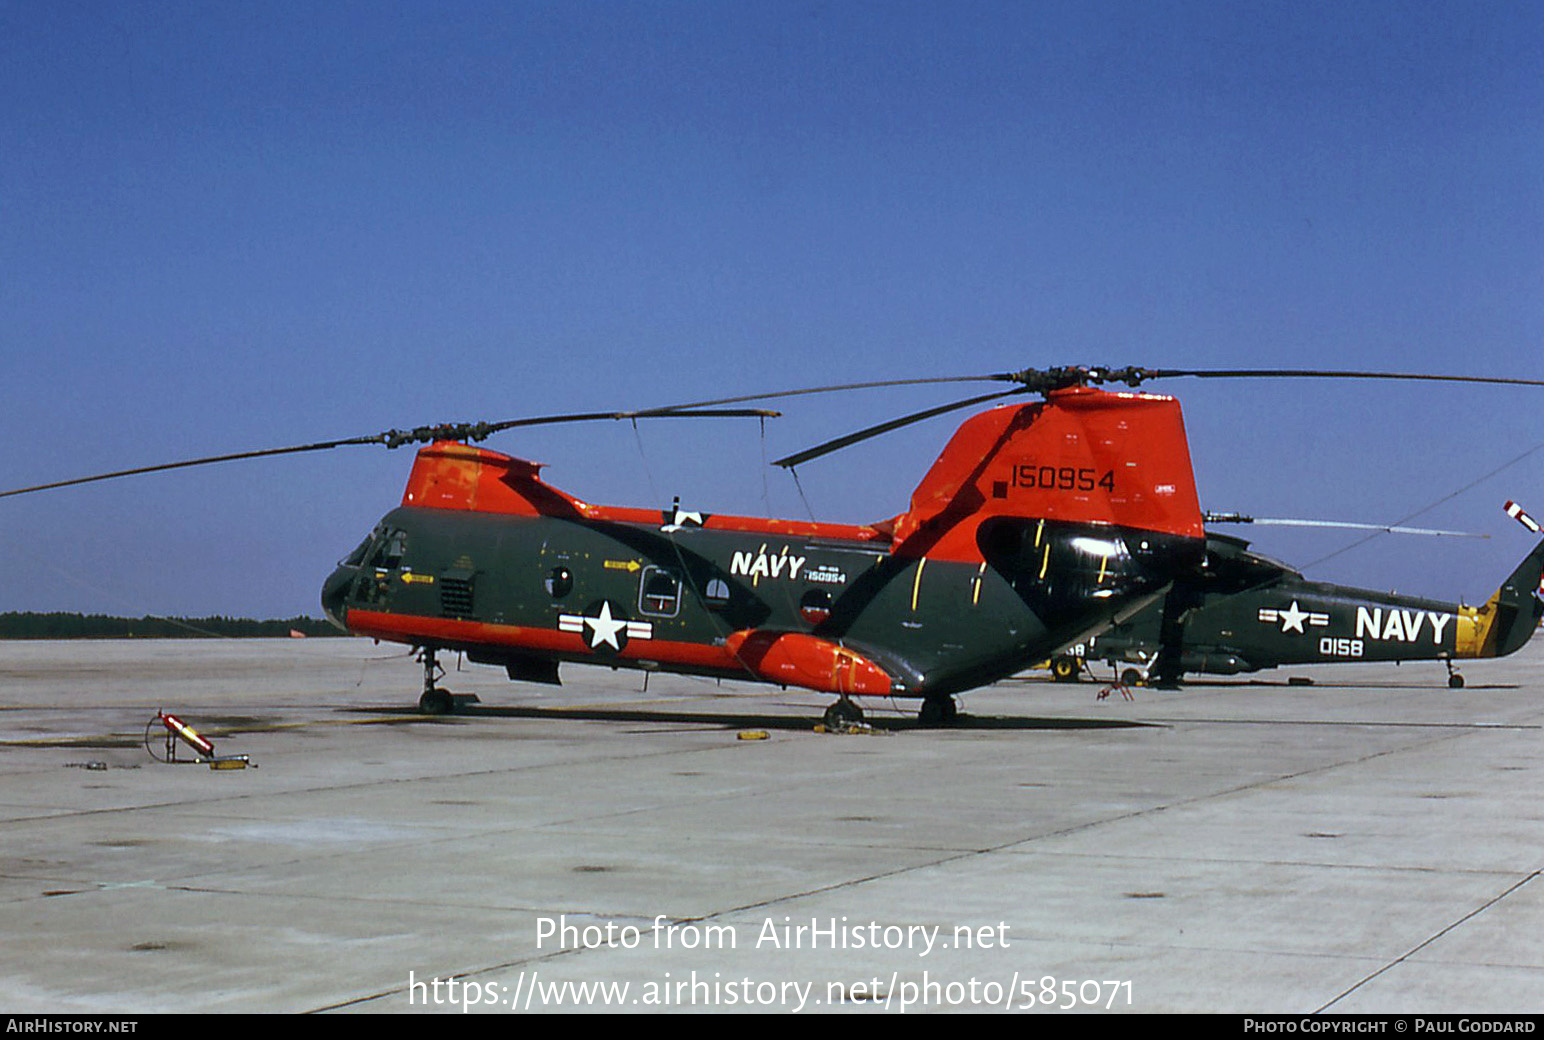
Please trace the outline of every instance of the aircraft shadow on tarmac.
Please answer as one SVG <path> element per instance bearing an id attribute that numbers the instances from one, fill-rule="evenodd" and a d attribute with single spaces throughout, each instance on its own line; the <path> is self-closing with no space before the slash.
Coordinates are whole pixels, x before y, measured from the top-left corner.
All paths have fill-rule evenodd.
<path id="1" fill-rule="evenodd" d="M 455 722 L 460 719 L 491 718 L 567 720 L 713 726 L 729 729 L 759 729 L 807 732 L 814 729 L 820 716 L 709 713 L 629 708 L 541 708 L 537 707 L 458 705 L 453 715 L 425 716 L 412 707 L 392 706 L 373 708 L 356 707 L 340 709 L 351 713 L 394 716 L 389 722 Z M 1008 730 L 1091 730 L 1150 727 L 1156 724 L 1131 720 L 1054 717 L 980 716 L 961 712 L 950 726 L 926 727 L 914 718 L 883 715 L 867 719 L 872 728 L 886 731 L 935 730 L 942 732 Z"/>

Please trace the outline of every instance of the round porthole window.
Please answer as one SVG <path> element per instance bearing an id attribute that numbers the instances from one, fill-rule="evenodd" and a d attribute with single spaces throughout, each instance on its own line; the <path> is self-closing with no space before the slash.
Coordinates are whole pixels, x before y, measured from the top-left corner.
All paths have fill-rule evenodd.
<path id="1" fill-rule="evenodd" d="M 832 601 L 830 593 L 824 589 L 810 589 L 804 593 L 800 601 L 800 612 L 805 621 L 812 625 L 818 625 L 823 622 L 829 617 Z"/>
<path id="2" fill-rule="evenodd" d="M 555 567 L 544 581 L 544 586 L 549 595 L 556 600 L 562 598 L 572 591 L 573 585 L 573 577 L 569 569 L 565 567 Z"/>

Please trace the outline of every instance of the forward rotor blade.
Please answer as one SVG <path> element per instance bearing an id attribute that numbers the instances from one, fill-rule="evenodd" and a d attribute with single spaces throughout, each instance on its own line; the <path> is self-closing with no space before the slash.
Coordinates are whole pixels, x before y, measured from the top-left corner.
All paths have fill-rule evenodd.
<path id="1" fill-rule="evenodd" d="M 670 407 L 662 410 L 669 411 L 762 401 L 801 396 L 857 390 L 986 381 L 1016 381 L 1016 375 L 1012 373 L 989 374 L 879 381 L 813 387 L 692 402 Z"/>
<path id="2" fill-rule="evenodd" d="M 774 465 L 791 468 L 862 441 L 948 412 L 1025 392 L 1021 387 L 1010 390 L 982 395 L 921 411 L 861 430 L 827 442 L 775 461 Z"/>
<path id="3" fill-rule="evenodd" d="M 0 492 L 1 498 L 113 479 L 225 462 L 334 449 L 342 446 L 375 444 L 393 448 L 408 444 L 450 439 L 481 440 L 494 432 L 515 427 L 587 421 L 650 418 L 773 418 L 782 413 L 756 409 L 692 409 L 684 408 L 633 411 L 582 413 L 523 418 L 496 423 L 462 423 L 425 426 L 406 431 L 394 429 L 377 434 L 300 445 L 226 454 L 121 470 Z"/>
<path id="4" fill-rule="evenodd" d="M 1352 529 L 1375 531 L 1386 533 L 1432 536 L 1442 536 L 1489 539 L 1490 535 L 1473 533 L 1408 527 L 1397 525 L 1385 525 L 1351 522 L 1277 518 L 1257 518 L 1234 513 L 1207 513 L 1202 515 L 1205 523 L 1219 523 L 1258 524 L 1264 526 L 1285 526 Z"/>
<path id="5" fill-rule="evenodd" d="M 327 450 L 347 445 L 381 443 L 377 437 L 360 437 L 296 446 L 253 451 L 201 458 L 116 471 L 0 492 L 0 498 L 112 479 L 216 463 L 287 454 Z"/>
<path id="6" fill-rule="evenodd" d="M 780 412 L 758 409 L 717 409 L 689 406 L 675 406 L 634 411 L 577 413 L 517 419 L 488 424 L 479 424 L 490 433 L 519 427 L 585 421 L 612 420 L 629 420 L 643 418 L 773 418 L 781 416 Z"/>

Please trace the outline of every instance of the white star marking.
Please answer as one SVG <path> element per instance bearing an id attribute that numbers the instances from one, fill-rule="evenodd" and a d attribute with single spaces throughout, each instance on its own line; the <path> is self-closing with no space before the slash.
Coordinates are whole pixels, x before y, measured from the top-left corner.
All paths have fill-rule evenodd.
<path id="1" fill-rule="evenodd" d="M 663 532 L 672 533 L 692 527 L 703 527 L 703 519 L 700 511 L 683 511 L 678 508 L 674 510 L 671 523 L 660 528 Z"/>
<path id="2" fill-rule="evenodd" d="M 1283 623 L 1282 633 L 1295 630 L 1300 633 L 1304 633 L 1304 621 L 1308 619 L 1310 615 L 1300 610 L 1298 603 L 1295 599 L 1289 608 L 1278 613 L 1279 620 Z"/>
<path id="3" fill-rule="evenodd" d="M 598 648 L 602 643 L 606 643 L 619 652 L 621 648 L 617 635 L 627 628 L 628 623 L 624 620 L 612 619 L 608 602 L 603 602 L 599 617 L 584 616 L 583 622 L 593 631 L 590 643 L 591 648 Z"/>

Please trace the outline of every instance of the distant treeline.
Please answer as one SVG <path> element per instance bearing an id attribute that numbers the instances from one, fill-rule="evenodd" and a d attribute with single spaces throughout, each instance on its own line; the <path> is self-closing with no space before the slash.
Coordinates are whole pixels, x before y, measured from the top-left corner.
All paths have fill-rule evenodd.
<path id="1" fill-rule="evenodd" d="M 215 638 L 269 638 L 295 635 L 314 636 L 339 636 L 344 634 L 328 622 L 303 616 L 279 620 L 260 620 L 219 616 L 196 618 L 163 618 L 157 617 L 129 618 L 71 613 L 0 612 L 0 639 Z"/>

